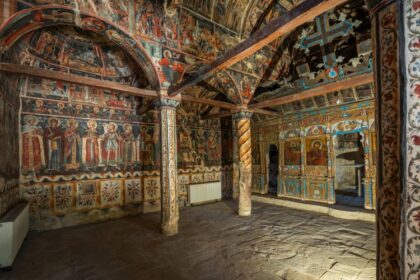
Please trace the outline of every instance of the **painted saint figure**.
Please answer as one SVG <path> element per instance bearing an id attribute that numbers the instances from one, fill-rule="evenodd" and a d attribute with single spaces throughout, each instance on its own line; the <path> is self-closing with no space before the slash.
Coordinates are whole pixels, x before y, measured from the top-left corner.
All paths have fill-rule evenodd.
<path id="1" fill-rule="evenodd" d="M 321 140 L 314 140 L 311 144 L 311 148 L 307 153 L 307 165 L 327 165 L 327 151 Z"/>
<path id="2" fill-rule="evenodd" d="M 204 163 L 205 157 L 207 153 L 206 148 L 206 138 L 204 129 L 200 128 L 197 130 L 196 145 L 196 151 L 197 153 L 200 157 L 202 165 L 204 165 Z"/>
<path id="3" fill-rule="evenodd" d="M 55 118 L 48 118 L 48 127 L 44 131 L 44 143 L 46 147 L 47 152 L 47 159 L 48 163 L 47 168 L 50 171 L 60 171 L 62 163 L 63 145 L 63 135 L 59 120 Z"/>
<path id="4" fill-rule="evenodd" d="M 43 139 L 41 130 L 38 125 L 39 121 L 35 116 L 28 115 L 24 117 L 24 124 L 22 130 L 22 174 L 28 174 L 29 172 L 38 173 L 41 169 L 45 167 L 46 163 L 45 159 Z"/>
<path id="5" fill-rule="evenodd" d="M 150 165 L 154 167 L 156 167 L 160 165 L 160 163 L 159 159 L 160 155 L 158 152 L 157 147 L 158 149 L 157 144 L 159 140 L 159 128 L 156 126 L 150 129 L 146 126 L 141 127 L 142 149 L 142 161 L 144 165 Z"/>
<path id="6" fill-rule="evenodd" d="M 133 133 L 133 129 L 131 124 L 127 123 L 126 122 L 123 126 L 124 131 L 121 136 L 121 158 L 123 165 L 124 163 L 124 168 L 126 168 L 133 165 L 134 164 L 139 162 L 139 155 L 138 151 L 139 147 L 138 141 L 135 137 Z"/>
<path id="7" fill-rule="evenodd" d="M 80 167 L 81 149 L 81 138 L 78 131 L 77 132 L 78 122 L 72 118 L 67 121 L 68 128 L 64 133 L 64 155 L 65 169 L 68 170 L 73 169 L 77 169 Z"/>
<path id="8" fill-rule="evenodd" d="M 178 64 L 172 61 L 172 55 L 168 50 L 164 50 L 163 55 L 164 57 L 159 61 L 159 65 L 161 66 L 166 81 L 165 82 L 169 85 L 174 82 L 177 82 L 179 77 L 181 76 L 184 71 L 184 66 L 183 68 L 182 64 Z"/>
<path id="9" fill-rule="evenodd" d="M 187 127 L 183 125 L 180 130 L 179 139 L 179 151 L 181 162 L 187 164 L 191 164 L 195 162 L 193 147 L 191 137 L 191 132 Z"/>
<path id="10" fill-rule="evenodd" d="M 146 126 L 141 126 L 140 133 L 141 140 L 140 149 L 140 157 L 143 165 L 147 165 L 151 164 L 151 151 L 148 150 L 147 142 L 146 141 L 148 134 L 148 127 Z"/>
<path id="11" fill-rule="evenodd" d="M 105 132 L 100 138 L 101 143 L 100 147 L 101 151 L 100 153 L 101 157 L 101 164 L 107 166 L 117 167 L 118 163 L 119 155 L 120 138 L 117 132 L 118 126 L 114 123 L 110 123 L 107 125 L 104 124 L 104 128 Z"/>
<path id="12" fill-rule="evenodd" d="M 221 155 L 220 150 L 219 141 L 215 131 L 214 130 L 210 130 L 209 136 L 207 140 L 208 151 L 208 155 L 209 161 L 211 161 L 213 164 L 215 161 L 219 161 L 221 159 Z"/>
<path id="13" fill-rule="evenodd" d="M 97 122 L 93 120 L 89 120 L 87 123 L 87 131 L 84 136 L 82 140 L 82 161 L 86 168 L 93 168 L 98 166 L 99 162 L 99 149 L 97 129 Z"/>

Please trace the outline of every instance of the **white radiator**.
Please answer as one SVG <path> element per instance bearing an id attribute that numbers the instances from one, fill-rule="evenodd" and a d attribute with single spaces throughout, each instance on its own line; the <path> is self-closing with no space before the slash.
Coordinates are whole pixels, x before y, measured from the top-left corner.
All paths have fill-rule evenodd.
<path id="1" fill-rule="evenodd" d="M 27 203 L 18 203 L 15 207 L 5 214 L 5 216 L 0 219 L 0 269 L 10 268 L 28 232 L 29 228 L 29 207 Z"/>
<path id="2" fill-rule="evenodd" d="M 191 205 L 198 204 L 215 201 L 220 201 L 222 197 L 221 184 L 221 182 L 209 182 L 207 183 L 190 184 L 189 187 L 189 202 Z"/>

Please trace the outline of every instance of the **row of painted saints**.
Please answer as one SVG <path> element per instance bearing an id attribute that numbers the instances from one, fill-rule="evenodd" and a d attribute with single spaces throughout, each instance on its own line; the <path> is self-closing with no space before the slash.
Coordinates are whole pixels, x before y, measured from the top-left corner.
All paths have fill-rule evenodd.
<path id="1" fill-rule="evenodd" d="M 120 126 L 113 122 L 102 124 L 102 130 L 96 120 L 87 120 L 81 130 L 80 125 L 83 121 L 72 119 L 65 120 L 52 117 L 48 118 L 45 126 L 40 125 L 40 119 L 33 115 L 25 115 L 22 131 L 22 174 L 49 174 L 53 175 L 63 172 L 108 170 L 131 170 L 137 165 L 156 167 L 160 166 L 159 130 L 156 124 L 151 129 L 147 126 L 141 126 L 137 137 L 133 131 L 133 124 L 125 123 Z M 196 129 L 194 135 L 191 135 L 191 130 L 185 126 L 180 127 L 178 146 L 179 162 L 181 166 L 190 167 L 195 165 L 216 164 L 221 162 L 220 134 L 213 130 L 206 131 L 202 128 Z"/>
<path id="2" fill-rule="evenodd" d="M 26 115 L 24 119 L 24 124 L 22 128 L 22 171 L 24 175 L 31 173 L 38 174 L 45 171 L 49 174 L 54 174 L 62 171 L 95 170 L 102 168 L 109 170 L 129 169 L 140 163 L 140 158 L 143 165 L 159 165 L 157 158 L 158 151 L 155 150 L 158 145 L 159 129 L 150 130 L 145 126 L 141 127 L 139 136 L 135 137 L 132 124 L 126 123 L 122 124 L 122 132 L 119 132 L 119 126 L 114 122 L 103 124 L 103 134 L 98 134 L 98 122 L 94 120 L 87 120 L 85 133 L 81 134 L 79 128 L 79 121 L 74 119 L 68 119 L 64 125 L 58 118 L 48 118 L 48 127 L 42 128 L 39 124 L 39 119 L 32 115 Z"/>
<path id="3" fill-rule="evenodd" d="M 181 167 L 188 167 L 196 165 L 200 165 L 203 166 L 207 164 L 211 165 L 216 164 L 220 164 L 222 155 L 221 154 L 221 150 L 220 135 L 214 130 L 209 130 L 207 134 L 203 128 L 196 129 L 193 134 L 191 129 L 184 125 L 182 125 L 179 130 L 178 151 L 178 161 L 181 165 Z"/>

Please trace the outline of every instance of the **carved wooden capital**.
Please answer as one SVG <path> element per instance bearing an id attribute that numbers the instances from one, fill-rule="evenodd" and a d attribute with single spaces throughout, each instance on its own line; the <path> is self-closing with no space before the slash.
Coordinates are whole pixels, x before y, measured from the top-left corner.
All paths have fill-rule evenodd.
<path id="1" fill-rule="evenodd" d="M 249 119 L 251 118 L 253 113 L 249 111 L 238 111 L 240 112 L 236 112 L 232 114 L 232 118 L 235 120 L 244 119 Z"/>
<path id="2" fill-rule="evenodd" d="M 179 107 L 180 102 L 179 100 L 166 98 L 162 98 L 155 100 L 154 103 L 157 108 L 161 108 L 163 107 L 167 108 L 171 108 L 175 109 L 178 105 Z"/>

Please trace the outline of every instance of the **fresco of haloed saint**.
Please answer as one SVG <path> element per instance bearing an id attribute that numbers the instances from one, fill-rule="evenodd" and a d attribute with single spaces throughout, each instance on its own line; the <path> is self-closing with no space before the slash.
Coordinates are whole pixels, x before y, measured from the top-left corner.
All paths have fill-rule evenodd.
<path id="1" fill-rule="evenodd" d="M 138 126 L 130 123 L 120 123 L 91 120 L 83 120 L 70 118 L 42 117 L 31 115 L 24 115 L 22 129 L 22 175 L 32 174 L 37 175 L 48 175 L 74 173 L 86 171 L 128 170 L 140 165 L 141 154 L 140 147 L 140 135 Z"/>
<path id="2" fill-rule="evenodd" d="M 160 167 L 160 161 L 159 138 L 159 129 L 158 125 L 150 126 L 142 125 L 140 128 L 140 151 L 142 166 L 146 167 L 149 166 L 153 166 Z"/>
<path id="3" fill-rule="evenodd" d="M 136 10 L 135 19 L 137 32 L 140 37 L 145 37 L 164 44 L 171 47 L 178 47 L 178 20 L 177 13 L 164 13 L 162 1 L 156 0 L 136 0 L 135 5 L 135 12 Z"/>
<path id="4" fill-rule="evenodd" d="M 328 140 L 324 137 L 319 137 L 315 138 L 310 138 L 306 139 L 306 161 L 307 165 L 320 166 L 327 165 L 328 163 L 327 141 Z"/>
<path id="5" fill-rule="evenodd" d="M 45 153 L 44 150 L 43 129 L 39 125 L 39 119 L 34 116 L 28 115 L 23 118 L 24 122 L 22 129 L 22 169 L 22 173 L 25 174 L 32 172 L 34 173 L 38 173 L 46 167 Z"/>
<path id="6" fill-rule="evenodd" d="M 213 60 L 215 58 L 217 50 L 217 42 L 215 38 L 213 25 L 208 21 L 200 20 L 189 13 L 183 10 L 180 17 L 180 30 L 182 30 L 179 40 L 181 49 L 187 52 L 205 59 Z"/>
<path id="7" fill-rule="evenodd" d="M 192 129 L 184 124 L 180 126 L 178 133 L 178 166 L 181 168 L 186 168 L 196 166 L 205 166 L 220 165 L 222 160 L 221 143 L 221 137 L 220 132 L 213 129 L 196 128 Z"/>
<path id="8" fill-rule="evenodd" d="M 284 165 L 301 165 L 301 141 L 299 140 L 291 140 L 289 141 L 285 141 L 284 144 Z"/>

